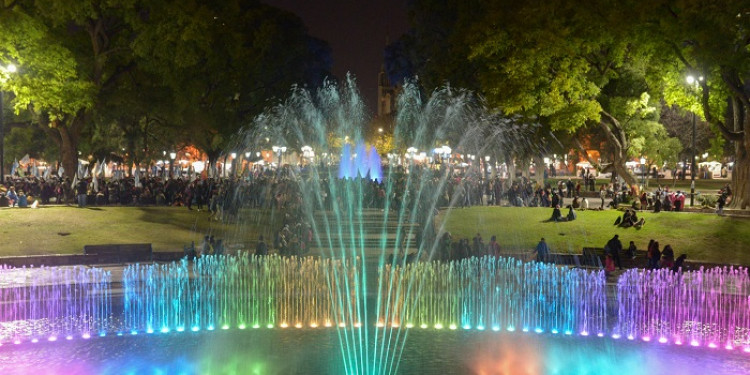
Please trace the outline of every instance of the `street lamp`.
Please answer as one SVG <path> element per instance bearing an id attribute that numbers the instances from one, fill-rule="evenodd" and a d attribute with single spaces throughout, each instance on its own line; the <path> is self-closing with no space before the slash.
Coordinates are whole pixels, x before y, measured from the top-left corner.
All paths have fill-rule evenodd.
<path id="1" fill-rule="evenodd" d="M 3 109 L 4 101 L 4 94 L 3 87 L 0 87 L 0 182 L 4 182 L 5 175 L 4 168 L 4 107 Z M 17 71 L 16 65 L 10 64 L 5 67 L 0 66 L 0 84 L 4 83 L 4 76 L 7 74 L 11 74 Z"/>
<path id="2" fill-rule="evenodd" d="M 696 136 L 696 116 L 694 110 L 692 113 L 692 135 L 691 158 L 691 187 L 690 202 L 691 208 L 694 204 L 695 186 L 695 174 L 696 154 L 695 150 Z M 686 78 L 687 83 L 692 87 L 697 89 L 700 85 L 700 82 L 703 81 L 703 77 L 699 76 L 697 79 L 691 75 L 688 75 Z"/>
<path id="3" fill-rule="evenodd" d="M 169 155 L 171 160 L 170 165 L 170 170 L 169 174 L 170 180 L 173 176 L 173 174 L 174 162 L 177 155 L 175 152 L 170 152 L 170 154 Z"/>
<path id="4" fill-rule="evenodd" d="M 640 160 L 642 175 L 642 190 L 645 190 L 646 185 L 645 172 L 645 165 L 646 161 L 645 157 L 641 157 Z"/>
<path id="5" fill-rule="evenodd" d="M 272 149 L 275 152 L 273 153 L 277 153 L 279 158 L 278 167 L 280 168 L 282 164 L 282 157 L 283 153 L 287 150 L 287 147 L 285 146 L 273 146 Z"/>

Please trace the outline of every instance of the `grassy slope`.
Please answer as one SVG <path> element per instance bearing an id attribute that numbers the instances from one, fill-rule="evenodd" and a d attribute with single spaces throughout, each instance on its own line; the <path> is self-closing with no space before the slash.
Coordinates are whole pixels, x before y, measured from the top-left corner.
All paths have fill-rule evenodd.
<path id="1" fill-rule="evenodd" d="M 603 247 L 614 234 L 618 234 L 625 248 L 632 239 L 639 249 L 645 249 L 650 239 L 659 240 L 661 248 L 670 243 L 677 254 L 686 253 L 689 259 L 710 262 L 750 265 L 750 219 L 721 217 L 711 214 L 697 214 L 664 212 L 656 214 L 648 212 L 638 214 L 646 218 L 646 224 L 643 229 L 613 227 L 614 220 L 623 213 L 614 210 L 578 212 L 578 220 L 571 222 L 542 222 L 551 216 L 552 210 L 548 208 L 477 207 L 469 209 L 454 209 L 443 213 L 441 218 L 445 218 L 445 228 L 452 233 L 454 239 L 472 237 L 479 231 L 487 244 L 491 235 L 497 235 L 502 248 L 514 251 L 531 251 L 542 236 L 554 251 L 580 253 L 582 247 Z M 564 216 L 568 210 L 563 210 Z"/>
<path id="2" fill-rule="evenodd" d="M 246 225 L 225 224 L 209 221 L 207 212 L 190 211 L 185 208 L 171 207 L 162 208 L 150 207 L 98 207 L 81 209 L 73 207 L 56 206 L 36 209 L 0 209 L 0 256 L 47 254 L 71 254 L 82 253 L 83 246 L 87 244 L 128 243 L 152 243 L 154 251 L 181 251 L 183 245 L 194 241 L 198 244 L 204 234 L 211 233 L 217 238 L 223 238 L 229 244 L 244 241 L 254 242 L 265 224 L 272 221 L 269 217 L 252 212 L 247 215 L 245 220 L 251 222 Z M 70 233 L 63 236 L 58 233 Z M 271 225 L 264 228 L 275 228 Z"/>

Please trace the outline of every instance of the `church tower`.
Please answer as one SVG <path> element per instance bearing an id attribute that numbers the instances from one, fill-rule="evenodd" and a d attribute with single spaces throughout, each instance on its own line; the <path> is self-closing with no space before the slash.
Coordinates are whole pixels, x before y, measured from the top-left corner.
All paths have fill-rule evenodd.
<path id="1" fill-rule="evenodd" d="M 378 104 L 377 115 L 380 119 L 391 117 L 395 114 L 395 103 L 398 89 L 391 84 L 386 72 L 383 63 L 378 77 Z"/>

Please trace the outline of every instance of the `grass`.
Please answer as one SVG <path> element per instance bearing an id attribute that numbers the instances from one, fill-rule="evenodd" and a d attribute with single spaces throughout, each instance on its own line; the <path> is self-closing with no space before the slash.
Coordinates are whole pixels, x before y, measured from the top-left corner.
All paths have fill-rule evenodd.
<path id="1" fill-rule="evenodd" d="M 454 239 L 472 238 L 478 230 L 488 244 L 490 235 L 497 235 L 502 248 L 509 251 L 531 251 L 543 235 L 554 252 L 580 253 L 583 247 L 602 247 L 614 234 L 618 234 L 625 247 L 632 239 L 639 249 L 644 249 L 650 239 L 659 240 L 661 247 L 670 243 L 677 254 L 686 253 L 691 260 L 719 263 L 750 264 L 750 219 L 722 217 L 710 214 L 664 212 L 657 214 L 647 212 L 638 214 L 646 218 L 644 229 L 621 228 L 611 225 L 621 212 L 612 210 L 604 211 L 580 211 L 576 221 L 557 223 L 544 221 L 552 215 L 549 208 L 476 207 L 445 211 L 440 215 Z M 244 211 L 238 224 L 209 221 L 207 212 L 190 211 L 183 207 L 96 207 L 80 209 L 75 207 L 54 206 L 35 209 L 0 209 L 0 256 L 59 254 L 81 254 L 84 245 L 115 243 L 151 243 L 155 251 L 182 251 L 182 246 L 193 241 L 199 244 L 204 234 L 209 233 L 224 240 L 230 248 L 254 243 L 261 232 L 269 238 L 272 231 L 279 228 L 280 220 L 277 214 L 252 210 Z"/>
<path id="2" fill-rule="evenodd" d="M 442 213 L 440 219 L 444 220 L 445 229 L 451 232 L 454 240 L 461 238 L 473 238 L 477 232 L 481 233 L 485 243 L 489 242 L 490 236 L 496 235 L 501 248 L 512 252 L 531 251 L 543 236 L 553 252 L 581 253 L 583 247 L 602 247 L 617 233 L 626 249 L 632 240 L 639 249 L 645 249 L 650 239 L 658 240 L 661 248 L 670 243 L 677 255 L 686 253 L 690 260 L 714 263 L 725 263 L 750 265 L 750 219 L 723 217 L 714 214 L 666 212 L 656 214 L 649 212 L 639 213 L 639 217 L 645 217 L 646 225 L 641 229 L 616 227 L 612 224 L 622 212 L 613 210 L 601 211 L 578 211 L 578 220 L 571 222 L 543 222 L 551 216 L 552 209 L 546 208 L 499 207 L 476 207 L 467 209 L 453 209 Z M 563 210 L 564 216 L 568 210 Z"/>
<path id="3" fill-rule="evenodd" d="M 203 235 L 210 234 L 223 239 L 229 247 L 243 243 L 254 243 L 261 232 L 268 236 L 277 226 L 278 218 L 253 210 L 243 212 L 242 219 L 243 225 L 227 224 L 209 220 L 209 214 L 205 211 L 190 211 L 183 207 L 95 207 L 83 208 L 60 206 L 53 206 L 34 209 L 0 209 L 0 256 L 62 254 L 82 254 L 84 245 L 90 244 L 139 243 L 152 243 L 153 251 L 182 251 L 182 246 L 194 241 L 196 245 L 200 243 Z"/>

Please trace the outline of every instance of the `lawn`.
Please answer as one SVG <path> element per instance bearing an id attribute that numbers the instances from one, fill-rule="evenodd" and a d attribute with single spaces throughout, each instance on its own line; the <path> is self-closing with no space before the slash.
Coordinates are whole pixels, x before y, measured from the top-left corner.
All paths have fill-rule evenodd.
<path id="1" fill-rule="evenodd" d="M 252 210 L 243 212 L 241 224 L 209 221 L 209 214 L 205 211 L 190 211 L 183 207 L 94 207 L 82 208 L 62 206 L 53 206 L 34 209 L 0 209 L 0 256 L 56 254 L 80 254 L 86 244 L 132 243 L 152 243 L 154 251 L 182 251 L 182 246 L 193 241 L 199 244 L 204 234 L 213 234 L 217 239 L 222 238 L 230 248 L 245 243 L 255 243 L 260 232 L 268 236 L 275 230 L 278 219 L 270 214 Z"/>
<path id="2" fill-rule="evenodd" d="M 686 253 L 689 260 L 717 263 L 730 263 L 750 266 L 750 219 L 721 217 L 714 214 L 674 212 L 663 212 L 656 214 L 649 212 L 639 213 L 647 222 L 642 229 L 616 227 L 612 224 L 622 212 L 613 210 L 601 211 L 578 211 L 578 220 L 571 222 L 544 222 L 551 216 L 552 210 L 547 208 L 502 207 L 476 207 L 465 209 L 454 209 L 442 212 L 439 219 L 444 221 L 445 229 L 451 232 L 454 240 L 461 238 L 473 238 L 477 232 L 481 233 L 485 243 L 489 242 L 490 236 L 497 235 L 501 247 L 510 251 L 531 251 L 543 236 L 554 252 L 580 253 L 583 247 L 603 247 L 614 234 L 618 234 L 625 248 L 633 240 L 639 249 L 645 249 L 650 239 L 658 240 L 661 248 L 670 243 L 677 255 Z M 568 210 L 563 210 L 564 216 Z"/>

